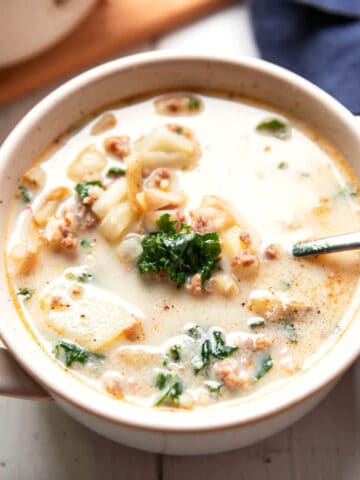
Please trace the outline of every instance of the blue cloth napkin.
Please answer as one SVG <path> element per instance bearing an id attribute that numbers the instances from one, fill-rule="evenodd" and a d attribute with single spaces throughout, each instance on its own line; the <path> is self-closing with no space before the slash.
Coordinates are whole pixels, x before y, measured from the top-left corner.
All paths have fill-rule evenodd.
<path id="1" fill-rule="evenodd" d="M 283 66 L 303 76 L 319 86 L 336 98 L 355 114 L 360 114 L 360 0 L 250 0 L 251 15 L 253 27 L 257 43 L 263 58 Z"/>

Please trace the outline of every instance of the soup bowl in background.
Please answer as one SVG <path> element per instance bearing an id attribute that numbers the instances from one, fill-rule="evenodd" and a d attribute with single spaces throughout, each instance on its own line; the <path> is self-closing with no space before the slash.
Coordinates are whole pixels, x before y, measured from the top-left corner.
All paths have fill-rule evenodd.
<path id="1" fill-rule="evenodd" d="M 204 89 L 212 89 L 239 94 L 268 104 L 300 119 L 319 132 L 339 150 L 360 178 L 360 131 L 353 116 L 334 99 L 307 81 L 281 68 L 257 59 L 225 58 L 156 52 L 137 55 L 108 63 L 84 73 L 58 88 L 30 111 L 7 138 L 0 151 L 0 222 L 2 262 L 0 273 L 1 336 L 8 349 L 0 352 L 0 393 L 24 396 L 50 396 L 73 417 L 98 433 L 126 445 L 156 452 L 176 454 L 193 454 L 214 453 L 249 445 L 283 429 L 300 418 L 312 408 L 329 392 L 341 375 L 360 354 L 360 323 L 359 302 L 356 294 L 350 307 L 351 320 L 335 344 L 323 353 L 312 366 L 282 384 L 231 405 L 221 403 L 215 406 L 187 411 L 140 407 L 111 398 L 83 383 L 62 368 L 48 356 L 17 312 L 7 284 L 5 265 L 6 225 L 10 205 L 20 177 L 26 168 L 60 133 L 92 112 L 109 103 L 153 91 Z M 16 365 L 21 366 L 36 383 L 27 378 Z"/>

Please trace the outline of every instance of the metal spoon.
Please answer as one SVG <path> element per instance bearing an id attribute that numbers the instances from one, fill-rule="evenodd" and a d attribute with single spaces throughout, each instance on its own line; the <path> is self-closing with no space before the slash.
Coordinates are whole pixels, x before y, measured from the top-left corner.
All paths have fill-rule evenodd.
<path id="1" fill-rule="evenodd" d="M 343 251 L 360 249 L 360 231 L 347 234 L 332 236 L 310 241 L 297 243 L 292 246 L 292 255 L 296 257 L 313 256 L 317 255 Z"/>

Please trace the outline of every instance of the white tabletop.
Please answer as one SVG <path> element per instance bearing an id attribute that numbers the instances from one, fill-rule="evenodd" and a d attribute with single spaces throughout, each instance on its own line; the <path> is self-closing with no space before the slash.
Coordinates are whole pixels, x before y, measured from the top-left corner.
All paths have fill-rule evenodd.
<path id="1" fill-rule="evenodd" d="M 142 452 L 115 444 L 82 427 L 60 410 L 53 402 L 0 399 L 0 480 L 109 480 L 184 480 L 350 480 L 360 480 L 360 363 L 358 362 L 345 375 L 328 397 L 313 411 L 290 428 L 254 446 L 228 453 L 214 456 L 188 457 L 164 456 Z M 152 49 L 177 48 L 192 51 L 231 54 L 258 55 L 251 32 L 246 5 L 237 5 L 151 43 L 141 46 L 130 53 Z M 0 108 L 0 142 L 28 109 L 52 89 L 53 85 L 48 88 Z"/>

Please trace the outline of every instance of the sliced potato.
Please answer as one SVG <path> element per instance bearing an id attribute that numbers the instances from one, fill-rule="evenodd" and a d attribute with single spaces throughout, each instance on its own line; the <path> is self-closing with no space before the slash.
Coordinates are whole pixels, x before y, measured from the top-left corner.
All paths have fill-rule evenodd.
<path id="1" fill-rule="evenodd" d="M 42 227 L 46 225 L 51 217 L 55 215 L 60 204 L 70 193 L 70 190 L 66 187 L 58 187 L 49 192 L 49 193 L 42 201 L 39 206 L 34 213 L 34 220 L 37 225 Z"/>
<path id="2" fill-rule="evenodd" d="M 124 368 L 128 368 L 137 370 L 143 367 L 154 367 L 157 363 L 161 364 L 163 354 L 159 351 L 155 351 L 155 349 L 148 349 L 136 347 L 120 347 L 117 352 L 117 358 Z"/>
<path id="3" fill-rule="evenodd" d="M 105 157 L 102 153 L 98 151 L 94 145 L 90 145 L 80 152 L 76 158 L 69 166 L 67 170 L 67 174 L 69 178 L 75 181 L 81 182 L 93 177 L 95 175 L 101 176 L 100 175 L 108 162 Z"/>
<path id="4" fill-rule="evenodd" d="M 42 188 L 44 185 L 46 181 L 46 174 L 45 172 L 40 165 L 35 165 L 25 172 L 24 176 L 22 177 L 21 184 L 23 184 L 31 188 L 38 189 Z"/>
<path id="5" fill-rule="evenodd" d="M 72 289 L 77 288 L 78 283 L 63 276 L 55 279 L 43 291 L 40 298 L 40 307 L 44 312 L 46 326 L 65 338 L 78 343 L 87 349 L 93 352 L 101 351 L 123 336 L 125 331 L 138 323 L 140 312 L 133 313 L 113 296 L 90 284 L 82 285 L 82 294 L 77 296 L 72 295 Z M 54 308 L 59 304 L 62 308 Z"/>
<path id="6" fill-rule="evenodd" d="M 221 237 L 222 243 L 222 249 L 229 259 L 232 268 L 239 276 L 249 276 L 258 273 L 260 264 L 256 252 L 253 248 L 249 248 L 243 241 L 241 237 L 242 230 L 237 224 L 223 233 Z"/>
<path id="7" fill-rule="evenodd" d="M 27 275 L 31 273 L 36 265 L 38 258 L 40 243 L 39 235 L 33 220 L 33 215 L 25 213 L 25 217 L 21 227 L 19 243 L 14 246 L 9 253 L 9 257 L 11 261 L 14 275 Z"/>
<path id="8" fill-rule="evenodd" d="M 135 144 L 135 151 L 142 153 L 143 159 L 142 163 L 144 167 L 152 168 L 173 166 L 177 168 L 189 168 L 193 167 L 198 159 L 200 152 L 200 148 L 198 143 L 191 132 L 187 129 L 187 135 L 181 133 L 177 133 L 167 126 L 163 126 L 155 129 L 148 134 L 138 140 Z M 148 155 L 152 153 L 154 155 Z"/>
<path id="9" fill-rule="evenodd" d="M 21 275 L 27 275 L 31 273 L 35 266 L 37 262 L 38 256 L 38 251 L 30 249 L 26 242 L 21 242 L 13 247 L 10 252 L 9 257 L 14 267 L 14 272 L 16 276 Z"/>
<path id="10" fill-rule="evenodd" d="M 107 189 L 102 192 L 100 198 L 94 202 L 92 206 L 92 210 L 98 218 L 103 219 L 112 207 L 124 200 L 126 196 L 127 192 L 127 186 L 125 178 L 119 178 L 112 183 Z"/>
<path id="11" fill-rule="evenodd" d="M 113 128 L 117 123 L 116 117 L 110 112 L 106 112 L 94 123 L 90 131 L 91 135 L 98 135 L 109 129 Z"/>
<path id="12" fill-rule="evenodd" d="M 128 201 L 119 204 L 112 207 L 106 215 L 102 221 L 99 226 L 99 230 L 102 234 L 107 240 L 112 242 L 120 239 L 124 232 L 135 219 L 135 213 Z"/>
<path id="13" fill-rule="evenodd" d="M 127 197 L 130 203 L 135 210 L 140 210 L 136 197 L 138 193 L 142 192 L 142 186 L 143 182 L 142 177 L 142 167 L 140 155 L 134 154 L 126 157 L 126 171 L 127 193 Z"/>
<path id="14" fill-rule="evenodd" d="M 167 192 L 157 189 L 148 189 L 141 193 L 137 198 L 138 202 L 142 208 L 145 212 L 158 210 L 178 208 L 179 207 L 184 206 L 187 200 L 187 196 L 184 192 L 180 190 Z"/>
<path id="15" fill-rule="evenodd" d="M 213 195 L 208 195 L 203 197 L 200 206 L 189 213 L 192 219 L 192 224 L 195 230 L 201 231 L 202 229 L 207 232 L 216 231 L 220 233 L 225 230 L 236 224 L 236 219 L 231 207 L 230 204 L 220 197 Z"/>
<path id="16" fill-rule="evenodd" d="M 184 115 L 191 115 L 198 114 L 203 108 L 202 100 L 199 97 L 192 94 L 184 93 L 171 93 L 169 94 L 163 95 L 155 100 L 154 104 L 157 113 L 161 115 L 171 116 Z"/>
<path id="17" fill-rule="evenodd" d="M 311 307 L 290 298 L 286 295 L 276 294 L 266 290 L 257 290 L 251 294 L 248 304 L 249 310 L 271 321 L 288 321 L 301 319 L 304 315 L 311 310 Z"/>
<path id="18" fill-rule="evenodd" d="M 212 275 L 210 282 L 211 282 L 211 287 L 214 287 L 217 292 L 226 297 L 234 296 L 238 292 L 238 288 L 237 284 L 231 275 L 221 272 L 217 272 Z"/>

